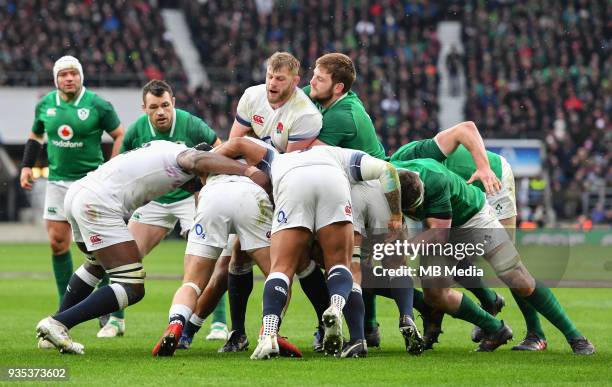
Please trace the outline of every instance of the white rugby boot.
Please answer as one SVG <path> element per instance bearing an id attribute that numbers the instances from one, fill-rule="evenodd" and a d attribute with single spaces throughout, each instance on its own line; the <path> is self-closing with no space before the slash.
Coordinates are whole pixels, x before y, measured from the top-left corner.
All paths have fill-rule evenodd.
<path id="1" fill-rule="evenodd" d="M 250 358 L 253 360 L 259 360 L 268 359 L 279 356 L 279 348 L 276 334 L 271 334 L 267 335 L 260 335 L 257 346 Z"/>
<path id="2" fill-rule="evenodd" d="M 37 337 L 45 339 L 54 345 L 61 353 L 76 354 L 84 354 L 84 347 L 81 343 L 74 342 L 70 336 L 66 327 L 58 321 L 49 316 L 41 320 L 36 327 Z"/>

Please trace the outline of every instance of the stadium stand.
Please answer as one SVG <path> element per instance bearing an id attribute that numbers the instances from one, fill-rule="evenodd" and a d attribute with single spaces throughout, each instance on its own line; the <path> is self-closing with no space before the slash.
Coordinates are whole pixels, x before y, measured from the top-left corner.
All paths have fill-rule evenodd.
<path id="1" fill-rule="evenodd" d="M 52 68 L 54 60 L 64 55 L 74 55 L 87 65 L 86 81 L 88 86 L 139 87 L 149 79 L 162 77 L 178 86 L 185 84 L 186 76 L 172 46 L 164 37 L 164 24 L 158 8 L 145 1 L 131 0 L 127 1 L 119 0 L 102 2 L 90 1 L 66 1 L 22 0 L 18 2 L 9 1 L 0 8 L 0 86 L 47 86 L 52 84 Z M 45 23 L 33 22 L 39 20 Z"/>
<path id="2" fill-rule="evenodd" d="M 262 1 L 224 2 L 215 1 L 199 2 L 184 1 L 183 5 L 202 60 L 213 83 L 212 90 L 197 90 L 191 108 L 206 117 L 214 117 L 211 124 L 218 129 L 229 128 L 235 107 L 244 88 L 265 81 L 265 59 L 278 50 L 290 51 L 300 59 L 305 73 L 302 79 L 304 85 L 311 77 L 307 70 L 312 68 L 317 57 L 325 52 L 340 51 L 350 56 L 356 64 L 358 77 L 354 90 L 361 95 L 368 111 L 389 151 L 412 139 L 430 137 L 438 131 L 436 96 L 438 83 L 437 64 L 439 45 L 435 33 L 435 25 L 442 13 L 436 2 L 417 3 L 406 1 L 339 1 L 274 3 L 273 13 Z M 179 101 L 188 103 L 186 96 L 180 95 Z M 208 95 L 207 105 L 201 102 Z"/>
<path id="3" fill-rule="evenodd" d="M 561 8 L 558 1 L 467 1 L 463 18 L 464 63 L 468 82 L 468 101 L 465 107 L 466 117 L 479 123 L 484 137 L 539 138 L 545 141 L 547 148 L 546 162 L 550 178 L 554 210 L 559 218 L 572 219 L 581 214 L 592 215 L 601 223 L 612 218 L 609 207 L 605 211 L 604 204 L 612 202 L 612 102 L 609 76 L 612 72 L 609 35 L 612 4 L 607 1 L 563 1 Z M 538 204 L 538 190 L 531 189 L 529 202 L 536 209 Z"/>

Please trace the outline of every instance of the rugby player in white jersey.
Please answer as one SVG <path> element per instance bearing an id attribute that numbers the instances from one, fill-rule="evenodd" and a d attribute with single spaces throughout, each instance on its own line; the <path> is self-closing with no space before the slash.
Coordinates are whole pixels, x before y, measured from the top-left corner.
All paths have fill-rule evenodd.
<path id="1" fill-rule="evenodd" d="M 246 88 L 239 101 L 235 118 L 230 133 L 230 137 L 254 136 L 269 144 L 282 153 L 307 148 L 318 136 L 322 126 L 322 115 L 304 92 L 298 86 L 299 80 L 300 62 L 288 52 L 276 52 L 267 61 L 266 83 Z M 245 317 L 247 301 L 253 286 L 252 271 L 241 263 L 249 260 L 248 255 L 239 249 L 240 245 L 236 243 L 233 256 L 228 268 L 227 255 L 231 255 L 231 249 L 225 250 L 219 260 L 214 277 L 227 277 L 228 294 L 232 324 L 232 330 L 226 343 L 219 351 L 223 352 L 235 352 L 247 350 L 248 344 L 245 328 Z M 195 324 L 200 323 L 211 302 L 211 297 L 201 297 L 195 310 L 183 333 L 181 343 L 191 342 L 193 335 L 199 329 Z M 211 285 L 220 286 L 220 281 L 211 281 Z M 221 293 L 219 289 L 214 293 Z"/>
<path id="2" fill-rule="evenodd" d="M 393 231 L 400 229 L 402 220 L 397 172 L 390 164 L 359 151 L 334 147 L 320 146 L 300 152 L 275 155 L 270 163 L 274 197 L 276 207 L 273 219 L 271 245 L 271 269 L 264 286 L 263 311 L 263 328 L 258 345 L 251 357 L 253 359 L 263 359 L 279 355 L 277 334 L 282 312 L 287 303 L 291 280 L 297 269 L 298 264 L 308 247 L 313 233 L 317 236 L 322 250 L 331 304 L 322 316 L 325 327 L 324 347 L 326 352 L 344 357 L 363 356 L 367 355 L 367 347 L 363 339 L 358 352 L 342 352 L 342 310 L 354 283 L 349 267 L 353 245 L 352 209 L 350 193 L 350 183 L 379 179 L 392 214 L 388 226 Z M 266 159 L 268 151 L 248 140 L 238 138 L 229 140 L 225 148 L 235 147 L 238 151 L 231 155 L 242 154 L 251 162 Z"/>
<path id="3" fill-rule="evenodd" d="M 135 150 L 121 154 L 73 184 L 68 190 L 64 203 L 67 218 L 71 224 L 75 240 L 80 249 L 88 254 L 89 261 L 77 269 L 70 281 L 61 310 L 54 315 L 41 320 L 36 327 L 38 336 L 49 341 L 62 352 L 84 354 L 84 346 L 73 341 L 68 332 L 75 325 L 115 311 L 136 303 L 144 297 L 144 273 L 140 252 L 124 221 L 135 209 L 157 197 L 184 185 L 196 176 L 202 176 L 208 173 L 220 173 L 247 176 L 263 187 L 270 181 L 265 174 L 258 169 L 213 153 L 200 151 L 167 141 L 153 141 Z M 106 271 L 112 284 L 91 293 Z"/>
<path id="4" fill-rule="evenodd" d="M 183 283 L 175 293 L 169 313 L 169 325 L 152 351 L 154 356 L 172 356 L 177 348 L 184 326 L 191 316 L 199 297 L 207 286 L 212 276 L 217 260 L 226 246 L 230 233 L 236 234 L 243 248 L 251 260 L 242 264 L 251 269 L 253 260 L 258 265 L 264 275 L 268 276 L 270 265 L 270 237 L 272 222 L 273 206 L 266 191 L 247 177 L 234 175 L 212 175 L 207 178 L 205 186 L 200 192 L 197 211 L 188 239 L 184 260 L 184 274 Z M 273 153 L 278 153 L 272 146 L 260 140 L 248 138 Z M 243 158 L 240 162 L 247 162 Z"/>

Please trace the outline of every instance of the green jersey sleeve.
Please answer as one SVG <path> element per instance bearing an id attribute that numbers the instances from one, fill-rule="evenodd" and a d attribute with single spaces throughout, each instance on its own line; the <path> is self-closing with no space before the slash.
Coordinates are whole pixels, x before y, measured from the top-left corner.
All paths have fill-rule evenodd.
<path id="1" fill-rule="evenodd" d="M 391 161 L 407 161 L 415 159 L 430 158 L 440 162 L 443 162 L 447 157 L 442 152 L 434 139 L 424 139 L 426 140 L 413 141 L 400 147 L 390 158 Z"/>
<path id="2" fill-rule="evenodd" d="M 45 131 L 43 122 L 41 119 L 41 113 L 43 109 L 43 101 L 41 100 L 36 106 L 34 114 L 34 121 L 31 130 L 34 133 L 38 135 L 43 135 Z"/>
<path id="3" fill-rule="evenodd" d="M 135 141 L 137 134 L 136 123 L 132 123 L 134 124 L 131 124 L 126 132 L 120 149 L 120 153 L 124 153 L 125 152 L 133 149 L 136 148 Z"/>
<path id="4" fill-rule="evenodd" d="M 344 114 L 338 114 L 342 112 L 329 110 L 323 117 L 323 126 L 318 137 L 319 140 L 329 145 L 336 146 L 342 146 L 342 144 L 351 140 L 355 137 L 357 128 L 354 121 L 350 119 L 350 115 Z"/>
<path id="5" fill-rule="evenodd" d="M 111 103 L 98 97 L 95 99 L 97 100 L 96 107 L 98 110 L 100 119 L 99 124 L 100 128 L 109 133 L 113 131 L 120 125 L 120 121 L 116 112 L 114 108 Z"/>

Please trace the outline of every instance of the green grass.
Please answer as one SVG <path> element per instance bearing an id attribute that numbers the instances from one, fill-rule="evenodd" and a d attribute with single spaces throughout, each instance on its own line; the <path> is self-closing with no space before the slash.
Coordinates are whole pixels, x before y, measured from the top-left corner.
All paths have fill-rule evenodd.
<path id="1" fill-rule="evenodd" d="M 178 351 L 174 358 L 160 359 L 151 357 L 150 351 L 166 325 L 167 313 L 173 294 L 180 282 L 184 244 L 180 242 L 164 242 L 144 261 L 148 275 L 177 274 L 176 279 L 151 279 L 147 281 L 147 295 L 142 302 L 127 309 L 127 334 L 123 338 L 104 340 L 96 338 L 97 321 L 82 324 L 71 331 L 74 338 L 86 346 L 86 356 L 64 356 L 54 351 L 37 350 L 34 328 L 39 320 L 54 311 L 57 300 L 55 286 L 51 277 L 48 247 L 43 244 L 0 244 L 0 299 L 3 334 L 0 340 L 0 366 L 35 367 L 69 367 L 70 384 L 108 384 L 253 385 L 263 384 L 278 385 L 380 385 L 439 384 L 455 385 L 564 384 L 599 385 L 612 383 L 612 335 L 609 330 L 612 313 L 612 289 L 555 289 L 559 299 L 582 331 L 597 347 L 598 353 L 590 358 L 573 356 L 562 335 L 545 321 L 544 326 L 548 335 L 549 349 L 543 353 L 512 352 L 507 345 L 490 354 L 472 352 L 475 346 L 469 339 L 471 325 L 445 317 L 444 332 L 436 349 L 416 358 L 405 354 L 402 340 L 397 330 L 397 315 L 392 301 L 378 297 L 378 318 L 381 325 L 382 350 L 372 349 L 367 359 L 341 359 L 327 358 L 311 352 L 311 342 L 315 319 L 312 309 L 300 290 L 296 290 L 281 331 L 304 351 L 304 359 L 281 359 L 259 362 L 249 360 L 250 351 L 238 354 L 217 354 L 218 342 L 206 342 L 200 333 L 190 351 Z M 251 340 L 251 350 L 255 347 L 261 311 L 262 282 L 257 280 L 248 311 L 247 332 Z M 514 328 L 516 341 L 524 335 L 524 328 L 517 308 L 507 290 L 501 289 L 508 305 L 501 316 Z M 80 264 L 81 254 L 74 250 L 75 268 Z"/>

